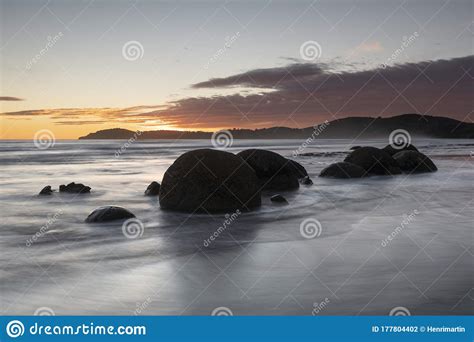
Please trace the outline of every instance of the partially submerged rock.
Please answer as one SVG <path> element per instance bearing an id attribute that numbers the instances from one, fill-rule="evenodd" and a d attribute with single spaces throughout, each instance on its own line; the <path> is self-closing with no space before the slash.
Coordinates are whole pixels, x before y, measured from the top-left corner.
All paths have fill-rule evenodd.
<path id="1" fill-rule="evenodd" d="M 39 192 L 39 195 L 50 195 L 54 192 L 53 191 L 50 185 L 46 186 Z"/>
<path id="2" fill-rule="evenodd" d="M 201 149 L 183 153 L 168 169 L 164 175 L 160 189 L 159 196 L 160 206 L 165 209 L 171 209 L 190 212 L 200 211 L 207 212 L 220 212 L 239 209 L 250 210 L 261 205 L 261 197 L 259 183 L 256 173 L 246 162 L 239 157 L 229 152 L 209 149 Z"/>
<path id="3" fill-rule="evenodd" d="M 304 185 L 312 185 L 313 183 L 313 182 L 310 178 L 309 176 L 306 176 L 300 179 L 300 183 Z"/>
<path id="4" fill-rule="evenodd" d="M 321 177 L 338 178 L 358 178 L 365 177 L 367 174 L 365 170 L 361 167 L 357 165 L 347 162 L 339 162 L 330 165 L 322 170 L 319 176 Z"/>
<path id="5" fill-rule="evenodd" d="M 90 193 L 91 188 L 90 187 L 80 183 L 75 183 L 73 182 L 66 185 L 60 185 L 59 190 L 60 192 L 75 193 Z"/>
<path id="6" fill-rule="evenodd" d="M 149 185 L 145 191 L 145 195 L 148 196 L 158 196 L 160 188 L 160 184 L 158 182 L 154 181 L 153 182 L 149 184 Z"/>
<path id="7" fill-rule="evenodd" d="M 386 146 L 382 149 L 382 150 L 386 152 L 390 155 L 393 156 L 398 153 L 402 151 L 418 151 L 418 149 L 414 146 L 410 144 L 403 146 L 397 147 L 399 146 L 393 146 L 390 144 Z"/>
<path id="8" fill-rule="evenodd" d="M 417 173 L 434 172 L 438 170 L 436 166 L 431 159 L 422 153 L 417 151 L 403 151 L 395 154 L 393 157 L 397 162 L 403 172 L 410 173 Z"/>
<path id="9" fill-rule="evenodd" d="M 397 162 L 386 152 L 380 149 L 373 147 L 366 146 L 356 149 L 347 156 L 344 161 L 357 165 L 363 168 L 368 174 L 383 175 L 393 175 L 400 174 L 401 170 Z"/>
<path id="10" fill-rule="evenodd" d="M 258 149 L 249 149 L 236 154 L 244 160 L 254 169 L 262 188 L 270 190 L 290 190 L 299 188 L 298 176 L 301 172 L 302 166 L 293 161 L 290 161 L 277 153 L 270 151 Z"/>
<path id="11" fill-rule="evenodd" d="M 279 203 L 288 204 L 288 200 L 287 202 L 286 198 L 279 194 L 275 194 L 277 195 L 274 195 L 269 199 L 273 202 Z"/>
<path id="12" fill-rule="evenodd" d="M 288 168 L 290 172 L 291 172 L 299 179 L 309 176 L 305 168 L 299 163 L 293 160 L 289 159 L 287 159 L 288 164 L 287 165 Z"/>
<path id="13" fill-rule="evenodd" d="M 105 206 L 94 209 L 94 211 L 90 213 L 88 217 L 86 218 L 85 222 L 90 223 L 106 222 L 116 220 L 120 220 L 132 218 L 136 216 L 131 212 L 123 207 L 115 206 Z"/>

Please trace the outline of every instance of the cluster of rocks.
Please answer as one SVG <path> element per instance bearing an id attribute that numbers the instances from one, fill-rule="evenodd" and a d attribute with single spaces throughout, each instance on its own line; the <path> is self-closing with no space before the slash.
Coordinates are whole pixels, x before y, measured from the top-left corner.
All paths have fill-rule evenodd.
<path id="1" fill-rule="evenodd" d="M 338 162 L 330 165 L 321 171 L 319 177 L 344 178 L 359 178 L 374 175 L 397 175 L 403 173 L 411 174 L 415 173 L 436 172 L 437 168 L 430 158 L 418 151 L 415 146 L 410 144 L 401 149 L 397 149 L 389 145 L 381 149 L 369 146 L 363 147 L 356 146 L 350 149 L 354 150 L 345 158 L 343 162 Z"/>
<path id="2" fill-rule="evenodd" d="M 239 209 L 249 211 L 261 205 L 261 191 L 266 190 L 271 191 L 294 190 L 300 187 L 300 183 L 307 185 L 312 184 L 304 167 L 295 161 L 287 159 L 277 153 L 265 150 L 255 149 L 245 150 L 237 154 L 211 149 L 201 149 L 183 153 L 168 169 L 163 178 L 159 195 L 160 206 L 164 209 L 170 209 L 191 212 L 221 212 Z"/>
<path id="3" fill-rule="evenodd" d="M 63 185 L 65 184 L 59 186 L 59 192 L 70 193 L 77 193 L 75 194 L 84 193 L 90 193 L 92 187 L 86 186 L 84 184 L 72 182 L 66 185 Z M 54 191 L 50 185 L 47 185 L 49 186 L 45 186 L 40 192 L 39 195 L 51 195 Z"/>
<path id="4" fill-rule="evenodd" d="M 161 208 L 189 212 L 204 212 L 211 213 L 238 210 L 250 211 L 261 205 L 262 192 L 273 192 L 270 198 L 271 202 L 284 205 L 289 203 L 284 196 L 274 192 L 299 189 L 300 185 L 312 185 L 313 183 L 304 167 L 296 161 L 288 159 L 272 151 L 257 149 L 248 149 L 236 154 L 219 150 L 207 149 L 199 149 L 184 153 L 166 170 L 161 184 L 154 180 L 145 191 L 145 196 L 158 196 Z M 435 172 L 437 168 L 432 161 L 410 144 L 403 149 L 396 149 L 389 145 L 382 149 L 371 147 L 353 147 L 351 152 L 342 162 L 334 163 L 322 170 L 319 177 L 346 178 L 360 178 L 372 175 L 395 175 L 405 173 Z M 125 208 L 114 206 L 104 206 L 96 209 L 86 218 L 86 222 L 105 222 L 113 220 L 135 218 L 134 214 Z M 74 193 L 90 193 L 91 188 L 80 183 L 73 182 L 59 187 L 59 192 Z M 41 190 L 40 195 L 50 195 L 54 190 L 48 185 Z"/>

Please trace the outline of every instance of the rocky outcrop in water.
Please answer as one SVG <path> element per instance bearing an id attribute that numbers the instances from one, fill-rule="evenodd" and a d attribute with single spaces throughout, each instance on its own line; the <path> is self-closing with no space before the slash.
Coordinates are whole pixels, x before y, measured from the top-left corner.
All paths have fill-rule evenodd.
<path id="1" fill-rule="evenodd" d="M 39 192 L 39 195 L 50 195 L 54 192 L 53 191 L 50 185 L 46 186 Z"/>
<path id="2" fill-rule="evenodd" d="M 80 183 L 75 183 L 73 182 L 66 185 L 60 185 L 59 190 L 60 192 L 73 193 L 90 193 L 91 187 L 85 185 Z"/>

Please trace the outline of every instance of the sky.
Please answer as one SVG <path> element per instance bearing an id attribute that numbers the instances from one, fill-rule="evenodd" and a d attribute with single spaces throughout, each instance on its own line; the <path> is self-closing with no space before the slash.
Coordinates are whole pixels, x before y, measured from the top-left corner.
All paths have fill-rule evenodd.
<path id="1" fill-rule="evenodd" d="M 177 129 L 210 131 L 227 128 L 258 128 L 275 126 L 308 127 L 324 121 L 351 116 L 390 116 L 407 113 L 445 116 L 472 123 L 473 64 L 473 2 L 468 0 L 370 1 L 143 1 L 96 1 L 0 0 L 0 101 L 1 139 L 31 139 L 38 130 L 49 129 L 59 139 L 73 139 L 98 130 L 117 127 L 138 130 Z"/>

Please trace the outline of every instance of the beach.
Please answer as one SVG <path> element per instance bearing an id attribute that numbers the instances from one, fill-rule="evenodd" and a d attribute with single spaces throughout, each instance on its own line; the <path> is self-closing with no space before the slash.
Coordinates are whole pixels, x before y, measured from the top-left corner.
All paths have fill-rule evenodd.
<path id="1" fill-rule="evenodd" d="M 247 213 L 193 214 L 162 210 L 156 197 L 142 195 L 150 182 L 161 181 L 166 170 L 180 154 L 195 149 L 212 147 L 210 140 L 137 140 L 124 147 L 124 140 L 58 140 L 48 149 L 38 150 L 31 141 L 0 141 L 1 194 L 0 199 L 3 214 L 0 231 L 1 264 L 0 279 L 0 305 L 3 315 L 27 315 L 42 307 L 51 308 L 56 315 L 209 315 L 217 308 L 229 309 L 234 315 L 388 315 L 393 308 L 407 308 L 412 315 L 473 315 L 472 275 L 474 164 L 472 140 L 413 138 L 412 143 L 432 159 L 438 168 L 438 172 L 415 175 L 379 176 L 357 179 L 334 179 L 318 178 L 320 171 L 331 163 L 342 160 L 353 145 L 384 147 L 388 140 L 317 140 L 302 149 L 300 140 L 235 140 L 226 151 L 236 153 L 248 148 L 261 148 L 270 150 L 297 161 L 305 167 L 314 184 L 294 191 L 262 192 L 262 207 Z M 111 204 L 126 207 L 144 224 L 142 234 L 133 240 L 124 235 L 121 221 L 102 224 L 88 224 L 83 221 L 97 207 Z M 51 196 L 38 196 L 38 192 L 48 184 L 55 188 L 70 182 L 84 183 L 92 188 L 90 194 L 55 193 Z M 306 219 L 319 223 L 315 236 L 304 235 L 301 228 Z M 290 204 L 283 206 L 270 202 L 270 195 L 283 194 Z"/>

